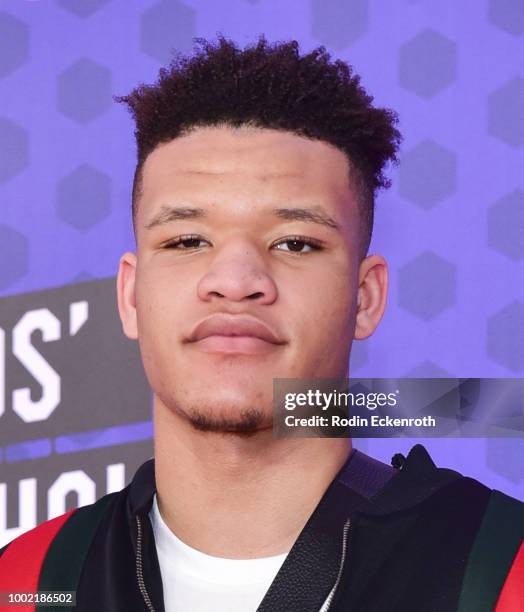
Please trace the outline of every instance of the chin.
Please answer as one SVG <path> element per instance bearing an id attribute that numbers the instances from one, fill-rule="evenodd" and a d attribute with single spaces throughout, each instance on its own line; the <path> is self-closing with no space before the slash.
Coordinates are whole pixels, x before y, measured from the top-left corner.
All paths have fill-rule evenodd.
<path id="1" fill-rule="evenodd" d="M 243 394 L 241 389 L 219 389 L 215 395 L 212 391 L 213 387 L 208 385 L 211 392 L 185 392 L 181 394 L 177 393 L 178 399 L 174 404 L 179 407 L 179 412 L 197 428 L 201 430 L 236 429 L 252 429 L 262 425 L 272 424 L 273 401 L 272 392 L 268 397 L 264 397 L 262 392 L 246 394 L 245 386 Z"/>
<path id="2" fill-rule="evenodd" d="M 195 430 L 204 432 L 230 434 L 243 435 L 252 435 L 260 431 L 272 427 L 272 414 L 256 408 L 245 408 L 233 409 L 229 406 L 226 410 L 208 409 L 196 408 L 185 413 L 188 420 Z"/>

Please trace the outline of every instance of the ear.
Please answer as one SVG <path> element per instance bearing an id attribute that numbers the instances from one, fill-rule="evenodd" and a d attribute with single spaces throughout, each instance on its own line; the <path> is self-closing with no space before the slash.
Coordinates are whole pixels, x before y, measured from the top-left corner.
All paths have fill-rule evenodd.
<path id="1" fill-rule="evenodd" d="M 359 268 L 359 287 L 357 297 L 357 310 L 355 332 L 354 338 L 358 340 L 367 338 L 374 332 L 383 316 L 386 304 L 388 285 L 388 268 L 387 263 L 383 257 L 379 255 L 370 255 L 363 259 Z"/>
<path id="2" fill-rule="evenodd" d="M 123 328 L 124 334 L 131 339 L 138 339 L 136 305 L 135 290 L 136 268 L 136 255 L 128 251 L 120 258 L 117 279 L 117 287 L 118 309 Z"/>

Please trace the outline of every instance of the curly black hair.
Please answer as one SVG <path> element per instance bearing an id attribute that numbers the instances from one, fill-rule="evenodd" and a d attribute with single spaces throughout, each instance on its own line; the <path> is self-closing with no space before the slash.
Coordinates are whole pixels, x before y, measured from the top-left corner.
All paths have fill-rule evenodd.
<path id="1" fill-rule="evenodd" d="M 127 104 L 136 124 L 137 162 L 133 184 L 133 221 L 135 225 L 137 204 L 141 188 L 141 168 L 148 155 L 161 143 L 165 143 L 198 127 L 225 125 L 236 127 L 244 125 L 281 130 L 324 141 L 337 147 L 347 155 L 352 183 L 356 188 L 362 222 L 362 249 L 367 253 L 373 226 L 375 193 L 377 189 L 389 187 L 390 183 L 383 171 L 387 162 L 397 163 L 397 152 L 402 136 L 395 126 L 398 122 L 397 114 L 391 110 L 372 107 L 373 98 L 366 93 L 352 67 L 340 60 L 333 61 L 323 45 L 304 55 L 300 55 L 298 41 L 269 44 L 263 34 L 257 42 L 242 49 L 219 33 L 216 43 L 195 37 L 194 55 L 188 56 L 177 54 L 168 67 L 160 69 L 158 81 L 153 85 L 140 85 L 128 95 L 115 97 L 115 101 Z"/>

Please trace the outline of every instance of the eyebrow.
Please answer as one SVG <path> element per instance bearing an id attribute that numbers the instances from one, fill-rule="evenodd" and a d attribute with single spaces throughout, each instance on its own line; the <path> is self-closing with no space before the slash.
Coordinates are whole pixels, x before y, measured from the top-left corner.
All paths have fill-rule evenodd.
<path id="1" fill-rule="evenodd" d="M 318 206 L 314 208 L 301 208 L 297 207 L 289 208 L 274 208 L 268 212 L 279 218 L 290 221 L 300 221 L 319 224 L 341 232 L 340 224 L 327 213 Z M 151 229 L 157 226 L 164 225 L 177 220 L 196 219 L 201 219 L 209 216 L 207 211 L 201 208 L 195 207 L 163 205 L 159 213 L 152 218 L 145 226 L 146 229 Z"/>
<path id="2" fill-rule="evenodd" d="M 159 213 L 152 218 L 145 226 L 146 229 L 151 229 L 157 226 L 164 225 L 173 221 L 185 219 L 203 218 L 207 216 L 207 212 L 201 208 L 178 206 L 173 206 L 163 205 Z"/>
<path id="3" fill-rule="evenodd" d="M 317 210 L 306 208 L 281 208 L 273 209 L 271 212 L 278 217 L 287 220 L 294 220 L 320 224 L 341 232 L 341 226 L 328 214 L 319 207 L 317 207 Z"/>

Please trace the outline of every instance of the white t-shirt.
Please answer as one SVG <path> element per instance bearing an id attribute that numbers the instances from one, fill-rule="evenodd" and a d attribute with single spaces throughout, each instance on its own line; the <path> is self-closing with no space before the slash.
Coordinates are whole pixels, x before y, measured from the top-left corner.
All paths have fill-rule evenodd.
<path id="1" fill-rule="evenodd" d="M 284 561 L 288 553 L 275 556 L 245 560 L 235 560 L 211 556 L 194 549 L 183 542 L 172 532 L 161 517 L 155 495 L 149 516 L 152 524 L 163 585 L 165 612 L 255 612 Z"/>

